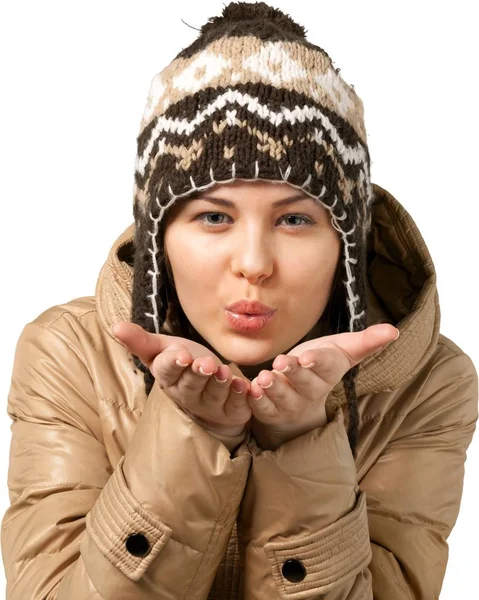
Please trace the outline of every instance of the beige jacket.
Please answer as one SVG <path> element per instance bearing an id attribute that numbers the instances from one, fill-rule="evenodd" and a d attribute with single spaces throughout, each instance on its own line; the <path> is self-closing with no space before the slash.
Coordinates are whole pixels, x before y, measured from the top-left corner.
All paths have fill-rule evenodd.
<path id="1" fill-rule="evenodd" d="M 439 596 L 448 558 L 448 539 L 460 509 L 466 455 L 478 418 L 478 377 L 471 359 L 452 341 L 439 333 L 440 317 L 434 264 L 415 223 L 398 201 L 377 185 L 369 259 L 369 325 L 384 320 L 400 328 L 400 338 L 363 363 L 356 383 L 360 421 L 358 456 L 354 462 L 347 438 L 345 396 L 340 382 L 327 400 L 328 424 L 281 445 L 276 451 L 262 451 L 249 431 L 244 439 L 218 439 L 190 419 L 156 384 L 147 398 L 142 373 L 137 371 L 125 347 L 109 333 L 112 323 L 129 319 L 132 268 L 125 259 L 132 247 L 133 224 L 114 243 L 99 276 L 95 296 L 82 297 L 46 310 L 24 328 L 17 343 L 8 406 L 12 434 L 8 480 L 11 505 L 1 520 L 2 553 L 7 581 L 7 600 L 126 600 L 233 599 L 258 600 L 318 598 L 325 600 L 433 600 Z"/>

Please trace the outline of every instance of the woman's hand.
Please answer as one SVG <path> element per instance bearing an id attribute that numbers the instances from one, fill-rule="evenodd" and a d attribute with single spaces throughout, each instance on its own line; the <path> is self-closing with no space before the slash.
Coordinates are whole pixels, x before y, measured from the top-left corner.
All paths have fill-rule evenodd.
<path id="1" fill-rule="evenodd" d="M 149 333 L 137 324 L 123 321 L 114 325 L 112 332 L 128 349 L 140 359 L 151 372 L 160 387 L 187 413 L 197 422 L 209 431 L 221 434 L 234 435 L 241 433 L 252 415 L 246 399 L 251 384 L 247 379 L 233 376 L 230 367 L 222 364 L 219 358 L 202 345 L 190 340 L 175 336 Z"/>
<path id="2" fill-rule="evenodd" d="M 279 355 L 273 363 L 273 371 L 264 370 L 252 381 L 248 399 L 253 415 L 250 425 L 252 432 L 262 449 L 274 449 L 283 443 L 319 426 L 324 426 L 327 422 L 325 405 L 328 394 L 349 370 L 367 357 L 377 352 L 397 337 L 397 330 L 393 325 L 379 324 L 368 327 L 365 331 L 326 336 L 305 342 L 294 348 L 286 355 Z"/>

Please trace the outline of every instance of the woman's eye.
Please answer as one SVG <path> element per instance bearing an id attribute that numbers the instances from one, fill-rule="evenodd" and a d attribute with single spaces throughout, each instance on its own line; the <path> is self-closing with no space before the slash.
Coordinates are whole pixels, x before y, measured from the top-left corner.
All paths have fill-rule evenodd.
<path id="1" fill-rule="evenodd" d="M 225 221 L 219 220 L 218 222 L 217 217 L 225 217 L 230 218 L 225 213 L 215 212 L 205 212 L 207 213 L 202 213 L 196 216 L 194 220 L 201 222 L 208 227 L 215 228 L 213 227 L 225 224 Z M 298 228 L 304 226 L 310 226 L 314 225 L 314 221 L 308 217 L 298 214 L 290 214 L 282 216 L 280 220 L 287 219 L 298 219 L 304 222 L 297 225 L 291 222 L 287 223 L 294 228 Z M 213 221 L 205 220 L 210 217 L 213 217 Z"/>
<path id="2" fill-rule="evenodd" d="M 309 218 L 305 216 L 296 214 L 288 214 L 281 218 L 284 219 L 290 219 L 294 218 L 295 219 L 299 219 L 303 221 L 303 226 L 310 226 L 314 224 L 314 222 Z"/>
<path id="3" fill-rule="evenodd" d="M 202 221 L 205 225 L 215 227 L 213 226 L 219 225 L 223 225 L 224 223 L 225 222 L 220 222 L 215 219 L 213 222 L 205 221 L 204 219 L 211 216 L 218 217 L 216 216 L 224 217 L 228 216 L 224 213 L 214 212 L 206 212 L 208 213 L 203 213 L 195 217 L 195 220 Z"/>

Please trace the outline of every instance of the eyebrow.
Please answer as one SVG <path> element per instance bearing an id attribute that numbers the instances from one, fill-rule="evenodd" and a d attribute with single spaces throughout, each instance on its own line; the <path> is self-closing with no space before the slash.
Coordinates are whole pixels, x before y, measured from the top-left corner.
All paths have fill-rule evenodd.
<path id="1" fill-rule="evenodd" d="M 206 200 L 218 205 L 232 208 L 236 207 L 235 203 L 231 201 L 219 198 L 208 196 L 201 194 L 201 192 L 198 192 L 189 197 L 192 200 L 198 199 L 201 200 Z M 311 200 L 316 206 L 316 203 L 312 197 L 306 194 L 300 194 L 295 196 L 277 201 L 273 203 L 273 207 L 288 205 L 293 203 L 299 200 Z"/>

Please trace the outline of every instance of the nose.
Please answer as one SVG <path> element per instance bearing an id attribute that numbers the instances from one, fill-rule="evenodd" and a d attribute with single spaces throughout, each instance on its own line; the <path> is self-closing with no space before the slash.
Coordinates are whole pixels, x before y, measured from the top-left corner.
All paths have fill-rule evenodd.
<path id="1" fill-rule="evenodd" d="M 231 261 L 231 268 L 234 275 L 240 277 L 244 277 L 251 284 L 258 284 L 270 277 L 274 269 L 274 250 L 271 242 L 262 230 L 256 233 L 244 236 L 239 240 L 234 254 Z"/>

